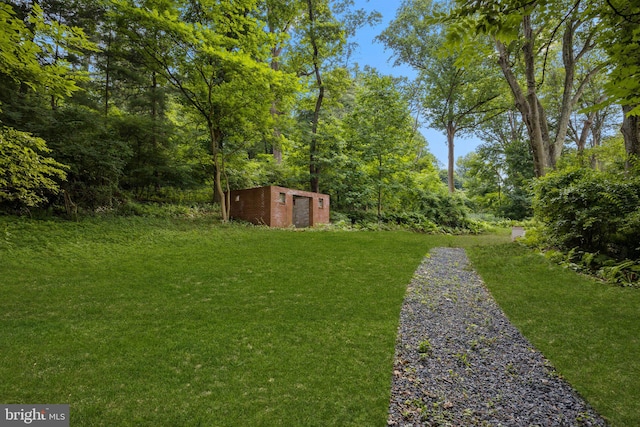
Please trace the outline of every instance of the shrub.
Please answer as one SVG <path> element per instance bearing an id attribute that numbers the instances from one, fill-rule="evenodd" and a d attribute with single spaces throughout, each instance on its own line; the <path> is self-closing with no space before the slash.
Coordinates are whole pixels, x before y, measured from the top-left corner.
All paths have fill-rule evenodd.
<path id="1" fill-rule="evenodd" d="M 426 193 L 422 195 L 419 201 L 419 212 L 431 221 L 442 227 L 453 229 L 465 229 L 471 224 L 468 217 L 469 209 L 467 205 L 468 200 L 459 192 L 452 195 L 435 193 Z"/>
<path id="2" fill-rule="evenodd" d="M 638 241 L 640 234 L 640 179 L 637 175 L 625 176 L 618 174 L 610 174 L 585 168 L 572 168 L 565 171 L 552 172 L 538 181 L 535 188 L 534 209 L 536 217 L 546 225 L 546 237 L 558 248 L 566 251 L 576 248 L 581 252 L 600 253 L 618 260 L 629 258 L 635 259 L 640 256 L 640 249 Z"/>

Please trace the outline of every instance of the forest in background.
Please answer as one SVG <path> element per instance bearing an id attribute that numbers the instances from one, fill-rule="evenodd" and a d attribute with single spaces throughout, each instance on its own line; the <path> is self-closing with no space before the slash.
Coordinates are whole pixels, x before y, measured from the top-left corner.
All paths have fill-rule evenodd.
<path id="1" fill-rule="evenodd" d="M 544 226 L 529 234 L 532 245 L 555 248 L 565 262 L 611 273 L 629 281 L 638 280 L 640 251 L 640 122 L 640 7 L 618 0 L 434 2 L 427 0 L 404 0 L 387 29 L 378 37 L 399 63 L 411 66 L 418 74 L 412 81 L 383 75 L 374 69 L 350 65 L 354 34 L 364 26 L 377 22 L 381 16 L 356 9 L 352 0 L 145 0 L 59 0 L 37 1 L 17 0 L 0 3 L 0 195 L 0 209 L 11 214 L 39 209 L 71 216 L 99 211 L 135 212 L 137 202 L 215 202 L 223 221 L 228 220 L 228 190 L 266 185 L 278 185 L 331 194 L 335 216 L 354 222 L 389 222 L 409 225 L 424 231 L 474 229 L 469 213 L 519 220 L 534 217 Z M 418 129 L 424 125 L 440 130 L 448 138 L 449 162 L 442 171 Z M 475 152 L 455 162 L 456 136 L 472 135 L 484 142 Z"/>

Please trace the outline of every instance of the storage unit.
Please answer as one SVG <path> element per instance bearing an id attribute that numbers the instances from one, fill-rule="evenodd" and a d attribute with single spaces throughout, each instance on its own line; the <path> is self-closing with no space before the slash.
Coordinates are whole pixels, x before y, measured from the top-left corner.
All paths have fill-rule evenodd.
<path id="1" fill-rule="evenodd" d="M 257 224 L 262 224 L 272 227 L 289 227 L 293 225 L 297 228 L 303 228 L 330 222 L 330 199 L 329 195 L 298 190 L 275 186 L 268 186 L 241 190 L 234 190 L 230 192 L 230 218 L 240 219 Z"/>

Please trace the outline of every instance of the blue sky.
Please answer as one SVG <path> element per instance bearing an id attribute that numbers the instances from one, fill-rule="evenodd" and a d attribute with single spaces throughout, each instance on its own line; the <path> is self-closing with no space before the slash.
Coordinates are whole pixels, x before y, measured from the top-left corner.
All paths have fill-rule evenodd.
<path id="1" fill-rule="evenodd" d="M 397 0 L 355 0 L 355 6 L 369 11 L 376 10 L 382 14 L 382 22 L 374 27 L 361 28 L 357 33 L 355 41 L 360 45 L 352 58 L 352 63 L 358 63 L 362 68 L 366 65 L 374 67 L 382 73 L 398 76 L 412 77 L 414 74 L 412 70 L 406 66 L 398 67 L 393 67 L 393 52 L 385 49 L 381 43 L 374 41 L 375 37 L 380 34 L 395 17 L 396 10 L 401 2 Z M 446 168 L 447 162 L 447 152 L 446 137 L 444 133 L 432 129 L 424 128 L 420 129 L 429 143 L 429 149 Z M 456 136 L 455 147 L 455 154 L 456 158 L 464 155 L 474 150 L 480 142 L 476 139 L 464 139 Z"/>

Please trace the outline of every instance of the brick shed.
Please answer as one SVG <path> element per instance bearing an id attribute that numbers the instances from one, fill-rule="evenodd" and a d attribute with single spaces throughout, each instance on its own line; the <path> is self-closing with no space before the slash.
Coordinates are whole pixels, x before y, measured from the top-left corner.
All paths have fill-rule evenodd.
<path id="1" fill-rule="evenodd" d="M 232 190 L 230 196 L 230 218 L 245 220 L 257 224 L 263 224 L 272 227 L 288 227 L 293 225 L 297 228 L 303 228 L 330 222 L 330 199 L 329 195 L 298 190 L 275 186 L 260 187 L 242 190 Z"/>

